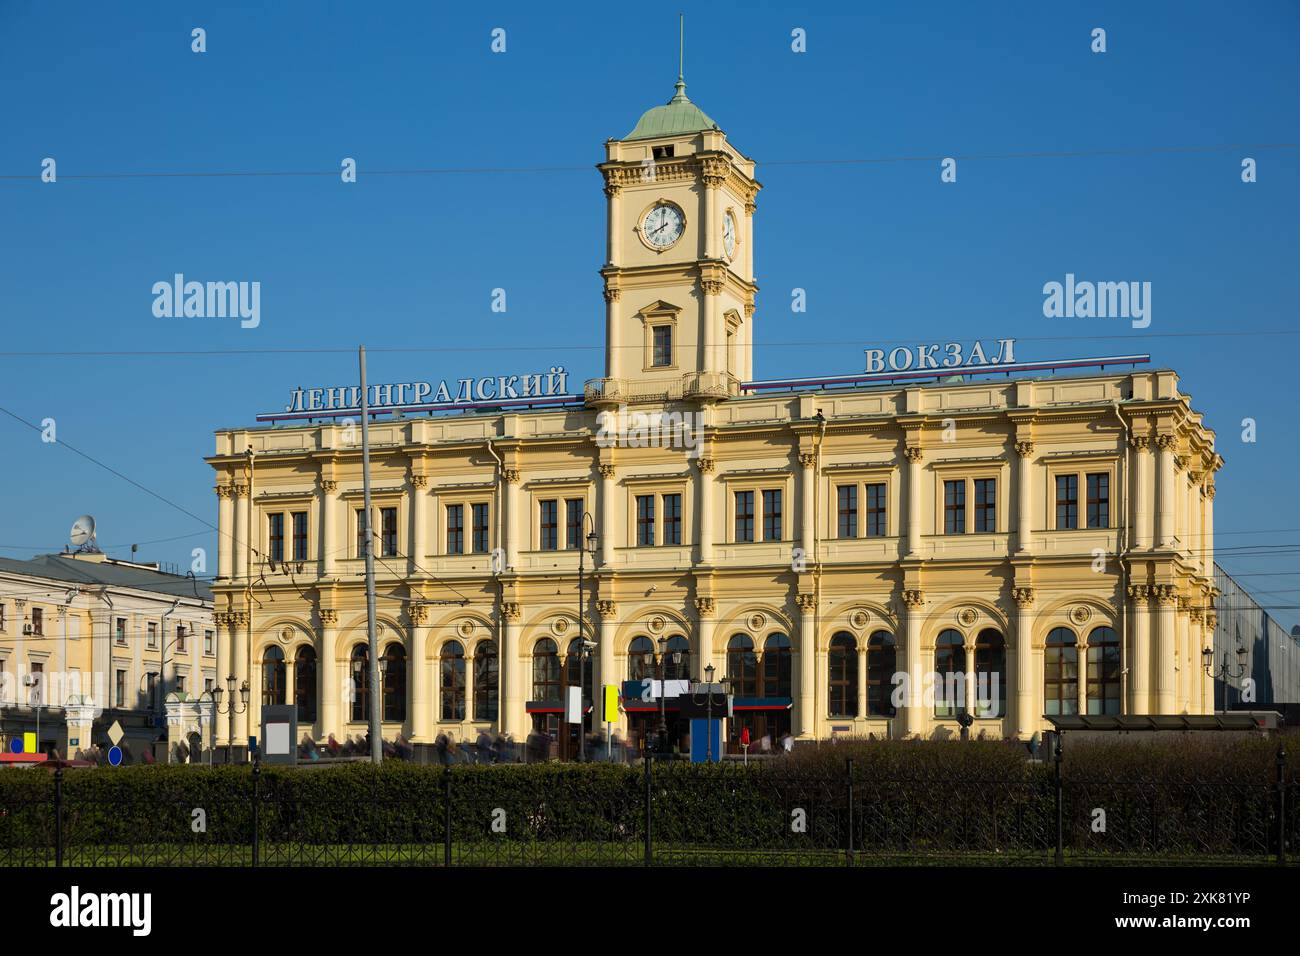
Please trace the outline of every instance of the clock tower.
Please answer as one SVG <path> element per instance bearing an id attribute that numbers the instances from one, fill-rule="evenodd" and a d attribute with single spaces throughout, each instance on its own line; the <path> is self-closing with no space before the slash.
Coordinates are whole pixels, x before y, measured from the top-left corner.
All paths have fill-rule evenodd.
<path id="1" fill-rule="evenodd" d="M 606 306 L 606 378 L 588 383 L 588 399 L 596 403 L 685 399 L 721 399 L 738 393 L 738 384 L 752 377 L 752 324 L 757 287 L 753 280 L 753 215 L 760 184 L 754 179 L 755 163 L 736 150 L 719 127 L 688 98 L 681 74 L 669 103 L 649 109 L 626 137 L 606 141 L 606 160 L 598 166 L 604 177 L 608 224 L 607 261 L 601 270 Z"/>

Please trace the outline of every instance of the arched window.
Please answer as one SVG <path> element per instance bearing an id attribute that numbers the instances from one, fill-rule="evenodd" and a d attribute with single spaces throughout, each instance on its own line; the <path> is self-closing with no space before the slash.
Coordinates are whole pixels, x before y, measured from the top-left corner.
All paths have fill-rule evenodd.
<path id="1" fill-rule="evenodd" d="M 314 723 L 317 715 L 317 656 L 314 648 L 308 645 L 303 645 L 296 651 L 294 663 L 295 689 L 294 694 L 299 723 Z"/>
<path id="2" fill-rule="evenodd" d="M 965 671 L 966 657 L 962 633 L 952 629 L 946 629 L 940 633 L 936 641 L 934 692 L 936 717 L 954 717 L 965 707 Z"/>
<path id="3" fill-rule="evenodd" d="M 1069 628 L 1059 627 L 1053 629 L 1047 637 L 1045 648 L 1045 714 L 1051 716 L 1078 714 L 1078 674 L 1077 643 L 1075 634 Z"/>
<path id="4" fill-rule="evenodd" d="M 532 658 L 533 662 L 533 701 L 561 701 L 561 673 L 557 645 L 551 638 L 543 638 L 534 645 Z"/>
<path id="5" fill-rule="evenodd" d="M 362 722 L 368 720 L 368 703 L 370 687 L 369 674 L 369 660 L 367 644 L 359 643 L 354 646 L 350 660 L 350 677 L 353 683 L 353 698 L 351 710 L 351 721 Z"/>
<path id="6" fill-rule="evenodd" d="M 677 635 L 668 639 L 665 646 L 665 655 L 664 668 L 665 680 L 688 680 L 690 676 L 690 642 L 683 636 Z"/>
<path id="7" fill-rule="evenodd" d="M 439 655 L 440 691 L 440 719 L 454 721 L 465 720 L 465 662 L 463 648 L 459 641 L 449 640 L 443 644 Z"/>
<path id="8" fill-rule="evenodd" d="M 281 705 L 285 704 L 286 682 L 286 668 L 284 654 L 277 645 L 268 645 L 264 651 L 262 664 L 263 676 L 263 685 L 262 706 Z"/>
<path id="9" fill-rule="evenodd" d="M 1091 715 L 1117 715 L 1121 713 L 1121 655 L 1119 639 L 1115 631 L 1107 626 L 1094 628 L 1088 638 L 1087 661 L 1087 712 Z"/>
<path id="10" fill-rule="evenodd" d="M 1001 633 L 997 629 L 988 628 L 979 632 L 975 646 L 975 669 L 976 687 L 971 689 L 975 700 L 974 717 L 996 718 L 1005 716 L 1006 660 L 1005 642 Z"/>
<path id="11" fill-rule="evenodd" d="M 893 677 L 896 672 L 896 647 L 893 635 L 885 631 L 877 631 L 870 636 L 867 648 L 867 703 L 869 715 L 891 717 L 896 716 L 896 709 L 893 704 Z"/>
<path id="12" fill-rule="evenodd" d="M 383 690 L 383 721 L 404 721 L 406 717 L 406 654 L 402 644 L 394 642 L 388 645 L 384 653 L 386 664 L 386 672 L 383 676 L 382 684 Z"/>
<path id="13" fill-rule="evenodd" d="M 731 679 L 734 697 L 758 697 L 758 661 L 752 640 L 747 634 L 736 634 L 729 640 L 727 652 L 727 676 Z"/>
<path id="14" fill-rule="evenodd" d="M 491 640 L 481 640 L 476 646 L 474 656 L 474 719 L 480 721 L 498 720 L 499 662 L 496 643 Z"/>
<path id="15" fill-rule="evenodd" d="M 639 636 L 633 640 L 629 646 L 628 657 L 628 672 L 629 680 L 637 681 L 655 677 L 653 660 L 654 646 L 649 637 Z"/>
<path id="16" fill-rule="evenodd" d="M 768 636 L 764 645 L 762 674 L 763 678 L 759 696 L 767 698 L 776 697 L 788 698 L 792 696 L 791 642 L 788 636 L 780 633 L 775 633 Z"/>
<path id="17" fill-rule="evenodd" d="M 833 717 L 857 717 L 857 651 L 856 640 L 851 633 L 839 632 L 834 635 L 830 643 L 828 660 L 829 678 L 828 695 L 829 715 Z"/>

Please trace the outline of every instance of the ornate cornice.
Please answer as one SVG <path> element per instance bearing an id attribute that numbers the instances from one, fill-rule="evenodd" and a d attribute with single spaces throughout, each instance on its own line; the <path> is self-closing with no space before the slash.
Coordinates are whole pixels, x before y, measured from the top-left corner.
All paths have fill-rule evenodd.
<path id="1" fill-rule="evenodd" d="M 805 468 L 812 468 L 816 463 L 816 453 L 801 453 L 799 456 L 800 465 Z"/>
<path id="2" fill-rule="evenodd" d="M 1135 435 L 1130 439 L 1130 443 L 1133 448 L 1139 451 L 1149 451 L 1151 444 L 1151 440 L 1149 436 L 1139 436 Z"/>
<path id="3" fill-rule="evenodd" d="M 231 485 L 221 484 L 216 486 L 215 487 L 215 491 L 219 499 L 230 499 L 233 493 Z"/>
<path id="4" fill-rule="evenodd" d="M 428 476 L 421 474 L 417 474 L 411 476 L 411 483 L 414 489 L 420 490 L 428 486 Z"/>
<path id="5" fill-rule="evenodd" d="M 606 479 L 612 479 L 615 475 L 615 465 L 608 463 L 601 463 L 599 466 L 599 473 L 601 478 Z"/>
<path id="6" fill-rule="evenodd" d="M 514 484 L 519 482 L 520 478 L 520 469 L 508 467 L 504 469 L 503 475 L 504 479 L 507 484 Z"/>
<path id="7" fill-rule="evenodd" d="M 247 497 L 249 493 L 249 487 L 245 484 L 236 484 L 231 486 L 236 497 Z"/>
<path id="8" fill-rule="evenodd" d="M 318 613 L 322 626 L 333 626 L 337 624 L 338 620 L 338 614 L 337 610 L 330 608 L 320 608 Z"/>
<path id="9" fill-rule="evenodd" d="M 598 599 L 596 603 L 597 614 L 604 620 L 611 620 L 615 618 L 617 614 L 617 604 L 614 600 L 606 599 Z"/>
<path id="10" fill-rule="evenodd" d="M 409 605 L 408 610 L 408 615 L 413 625 L 417 627 L 423 626 L 427 623 L 429 615 L 429 609 L 427 604 L 417 602 Z"/>
<path id="11" fill-rule="evenodd" d="M 321 479 L 320 484 L 321 490 L 326 494 L 332 494 L 336 492 L 338 487 L 337 481 L 330 479 Z"/>
<path id="12" fill-rule="evenodd" d="M 1167 584 L 1162 585 L 1156 585 L 1153 589 L 1154 596 L 1162 607 L 1176 607 L 1178 600 L 1178 595 L 1176 586 Z"/>
<path id="13" fill-rule="evenodd" d="M 696 462 L 699 471 L 703 474 L 711 473 L 714 471 L 715 463 L 714 459 L 710 457 L 700 457 Z"/>
<path id="14" fill-rule="evenodd" d="M 1167 434 L 1156 435 L 1154 441 L 1157 448 L 1162 451 L 1170 450 L 1174 447 L 1175 441 L 1175 436 Z"/>

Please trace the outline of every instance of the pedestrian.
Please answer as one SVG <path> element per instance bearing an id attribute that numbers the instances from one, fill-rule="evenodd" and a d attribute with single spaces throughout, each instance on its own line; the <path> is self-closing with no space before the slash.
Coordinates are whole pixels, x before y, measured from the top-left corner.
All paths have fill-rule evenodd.
<path id="1" fill-rule="evenodd" d="M 438 735 L 435 742 L 435 746 L 439 763 L 443 766 L 449 766 L 450 760 L 449 740 L 446 734 L 443 733 Z"/>

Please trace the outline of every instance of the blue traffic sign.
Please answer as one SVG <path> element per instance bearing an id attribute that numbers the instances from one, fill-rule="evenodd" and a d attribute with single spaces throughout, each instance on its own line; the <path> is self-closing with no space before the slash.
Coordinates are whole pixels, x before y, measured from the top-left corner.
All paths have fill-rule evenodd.
<path id="1" fill-rule="evenodd" d="M 110 764 L 115 767 L 121 764 L 123 757 L 123 752 L 119 746 L 113 745 L 108 752 L 108 759 Z"/>

